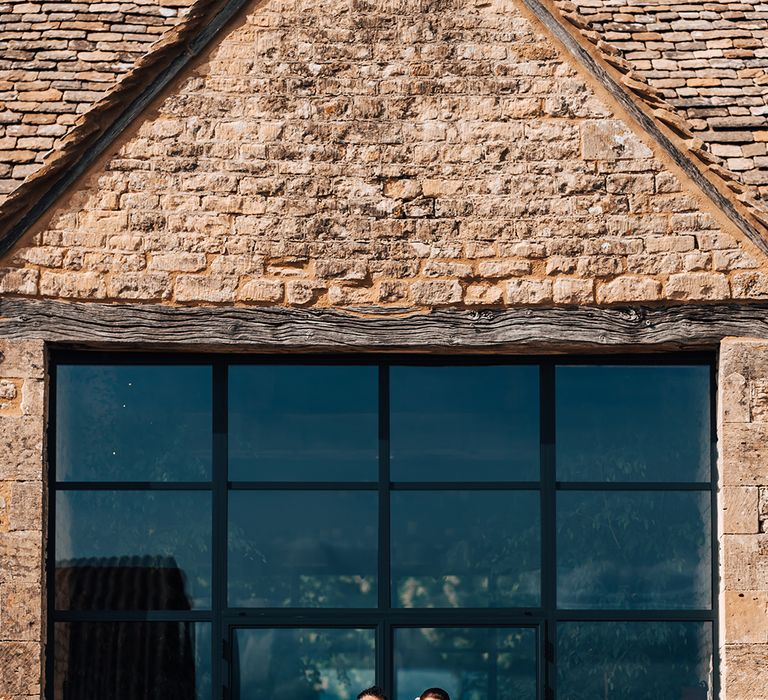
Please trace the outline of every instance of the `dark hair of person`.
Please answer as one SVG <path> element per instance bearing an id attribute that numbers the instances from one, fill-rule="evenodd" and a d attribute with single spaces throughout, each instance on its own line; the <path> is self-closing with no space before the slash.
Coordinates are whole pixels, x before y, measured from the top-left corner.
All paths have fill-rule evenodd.
<path id="1" fill-rule="evenodd" d="M 427 700 L 430 698 L 437 700 L 450 700 L 448 693 L 444 690 L 440 688 L 430 688 L 425 690 L 420 697 L 420 700 Z"/>
<path id="2" fill-rule="evenodd" d="M 357 696 L 357 700 L 362 700 L 362 698 L 369 697 L 377 698 L 379 700 L 387 700 L 386 696 L 381 688 L 377 686 L 373 686 L 360 692 Z"/>

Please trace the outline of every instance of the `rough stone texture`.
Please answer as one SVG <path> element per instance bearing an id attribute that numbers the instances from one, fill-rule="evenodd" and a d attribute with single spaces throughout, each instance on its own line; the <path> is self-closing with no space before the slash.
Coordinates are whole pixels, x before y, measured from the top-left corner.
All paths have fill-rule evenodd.
<path id="1" fill-rule="evenodd" d="M 720 358 L 719 432 L 722 445 L 721 459 L 723 523 L 722 558 L 725 616 L 725 635 L 721 642 L 726 695 L 727 700 L 762 700 L 766 697 L 765 671 L 768 660 L 768 510 L 766 506 L 768 487 L 768 471 L 753 452 L 757 449 L 764 455 L 768 423 L 768 342 L 763 340 L 727 339 L 722 343 Z"/>
<path id="2" fill-rule="evenodd" d="M 46 154 L 59 143 L 81 114 L 102 97 L 105 93 L 165 31 L 179 22 L 185 9 L 195 0 L 133 0 L 129 2 L 28 2 L 24 0 L 8 0 L 0 3 L 0 200 L 39 167 Z"/>
<path id="3" fill-rule="evenodd" d="M 554 0 L 556 5 L 603 53 L 620 70 L 629 74 L 627 84 L 654 105 L 659 118 L 673 126 L 703 140 L 708 147 L 709 159 L 717 161 L 738 181 L 755 189 L 768 204 L 768 25 L 768 5 L 762 0 L 691 2 L 687 0 Z"/>
<path id="4" fill-rule="evenodd" d="M 549 37 L 523 17 L 512 0 L 461 2 L 457 0 L 358 0 L 348 3 L 274 1 L 250 14 L 166 100 L 56 214 L 48 225 L 7 261 L 0 279 L 6 294 L 60 298 L 192 304 L 209 303 L 416 307 L 575 304 L 716 300 L 767 297 L 768 285 L 759 283 L 763 259 L 720 223 L 709 202 L 699 197 L 624 124 L 560 54 Z"/>
<path id="5" fill-rule="evenodd" d="M 43 496 L 45 489 L 44 466 L 45 380 L 45 357 L 43 343 L 39 341 L 0 341 L 0 385 L 16 387 L 15 398 L 0 405 L 0 700 L 34 696 L 39 698 L 41 694 L 43 626 L 43 562 L 44 540 Z"/>

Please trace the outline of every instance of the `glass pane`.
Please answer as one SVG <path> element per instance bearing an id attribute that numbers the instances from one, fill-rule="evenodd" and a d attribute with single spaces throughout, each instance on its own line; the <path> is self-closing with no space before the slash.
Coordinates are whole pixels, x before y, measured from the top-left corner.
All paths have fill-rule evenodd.
<path id="1" fill-rule="evenodd" d="M 580 492 L 559 492 L 557 517 L 558 603 L 560 608 L 707 609 L 711 608 L 711 496 L 709 492 Z"/>
<path id="2" fill-rule="evenodd" d="M 211 607 L 211 495 L 204 491 L 61 491 L 56 494 L 56 609 L 99 610 L 193 609 Z"/>
<path id="3" fill-rule="evenodd" d="M 293 491 L 241 491 L 230 493 L 229 526 L 228 588 L 229 604 L 234 607 L 372 607 L 377 605 L 377 570 L 378 496 L 377 492 Z"/>
<path id="4" fill-rule="evenodd" d="M 537 657 L 536 630 L 527 628 L 492 629 L 482 628 L 457 629 L 453 628 L 437 628 L 417 629 L 396 629 L 395 640 L 396 700 L 414 700 L 428 687 L 442 687 L 454 700 L 535 700 L 537 696 Z"/>
<path id="5" fill-rule="evenodd" d="M 707 700 L 712 697 L 713 638 L 711 624 L 694 622 L 610 622 L 596 623 L 575 622 L 559 624 L 557 636 L 557 700 L 629 699 L 634 700 Z"/>
<path id="6" fill-rule="evenodd" d="M 530 491 L 412 492 L 392 492 L 391 531 L 393 605 L 403 607 L 524 607 L 539 605 L 540 560 L 539 493 Z"/>
<path id="7" fill-rule="evenodd" d="M 656 366 L 575 366 L 557 368 L 556 386 L 557 436 L 557 472 L 559 480 L 588 481 L 709 481 L 711 468 L 710 371 L 707 366 L 660 367 Z"/>
<path id="8" fill-rule="evenodd" d="M 59 481 L 191 481 L 210 480 L 212 433 L 211 402 L 211 368 L 207 366 L 123 366 L 59 365 L 56 372 L 56 472 Z"/>
<path id="9" fill-rule="evenodd" d="M 55 624 L 53 696 L 56 700 L 90 700 L 98 698 L 117 700 L 212 700 L 211 675 L 211 632 L 209 623 L 177 622 L 74 622 Z"/>
<path id="10" fill-rule="evenodd" d="M 391 473 L 393 481 L 515 481 L 539 479 L 539 422 L 538 367 L 514 366 L 469 367 L 392 367 L 390 372 L 391 394 Z"/>
<path id="11" fill-rule="evenodd" d="M 235 481 L 378 481 L 378 369 L 370 366 L 266 366 L 233 366 L 229 368 L 229 477 Z"/>
<path id="12" fill-rule="evenodd" d="M 242 629 L 235 630 L 234 643 L 233 700 L 353 700 L 362 689 L 373 686 L 375 675 L 375 631 L 366 629 Z"/>

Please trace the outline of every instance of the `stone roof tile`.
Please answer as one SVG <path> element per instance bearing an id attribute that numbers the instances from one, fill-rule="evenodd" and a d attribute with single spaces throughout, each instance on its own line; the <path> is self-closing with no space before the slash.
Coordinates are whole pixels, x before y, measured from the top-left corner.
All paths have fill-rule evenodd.
<path id="1" fill-rule="evenodd" d="M 194 0 L 135 0 L 131 2 L 25 2 L 10 0 L 0 3 L 0 202 L 40 166 L 50 150 L 57 147 L 80 115 L 104 96 L 107 92 L 168 29 L 177 25 Z"/>

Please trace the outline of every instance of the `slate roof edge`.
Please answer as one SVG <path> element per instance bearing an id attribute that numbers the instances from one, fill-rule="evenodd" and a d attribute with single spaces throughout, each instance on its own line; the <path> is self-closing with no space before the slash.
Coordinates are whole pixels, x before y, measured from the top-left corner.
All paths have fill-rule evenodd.
<path id="1" fill-rule="evenodd" d="M 720 165 L 721 160 L 706 150 L 704 142 L 689 130 L 684 119 L 670 111 L 665 101 L 658 97 L 658 91 L 632 70 L 631 64 L 620 57 L 616 49 L 602 39 L 598 33 L 591 30 L 587 19 L 576 13 L 563 12 L 549 0 L 519 0 L 567 49 L 621 105 L 702 191 L 762 253 L 768 255 L 768 212 L 754 191 L 736 180 L 732 173 Z"/>
<path id="2" fill-rule="evenodd" d="M 44 159 L 42 166 L 12 191 L 0 206 L 0 257 L 8 252 L 30 228 L 47 213 L 89 167 L 192 60 L 196 58 L 250 0 L 199 0 L 190 7 L 184 20 L 163 35 L 135 65 L 90 109 L 82 115 L 61 144 Z"/>

